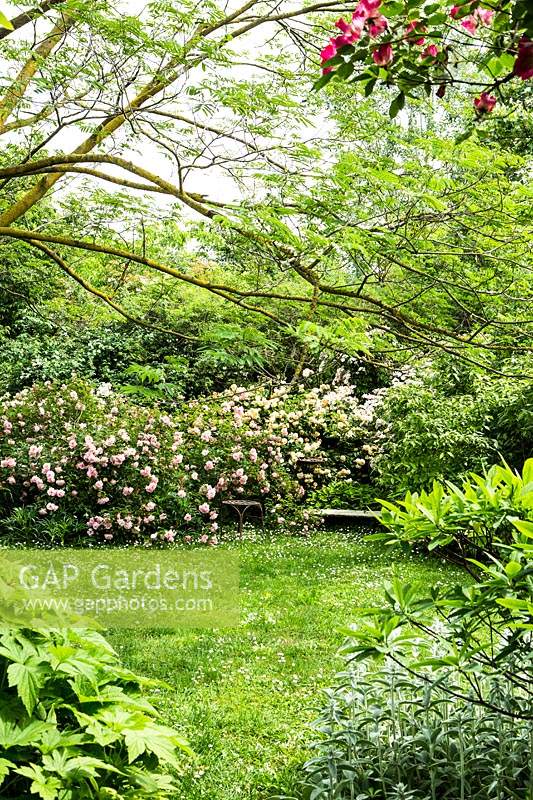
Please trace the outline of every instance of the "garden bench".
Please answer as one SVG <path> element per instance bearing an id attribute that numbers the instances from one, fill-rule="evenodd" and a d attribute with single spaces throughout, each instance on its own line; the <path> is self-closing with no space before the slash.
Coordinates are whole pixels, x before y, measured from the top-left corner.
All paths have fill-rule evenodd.
<path id="1" fill-rule="evenodd" d="M 242 539 L 244 517 L 249 509 L 255 509 L 259 511 L 262 526 L 264 529 L 264 511 L 263 504 L 260 500 L 240 498 L 242 499 L 230 499 L 222 501 L 222 505 L 232 508 L 236 511 L 239 521 L 238 528 L 239 538 Z"/>

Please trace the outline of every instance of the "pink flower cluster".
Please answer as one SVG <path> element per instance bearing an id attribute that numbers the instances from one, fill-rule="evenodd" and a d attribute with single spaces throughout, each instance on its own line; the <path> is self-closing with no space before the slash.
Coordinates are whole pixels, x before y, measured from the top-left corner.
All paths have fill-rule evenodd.
<path id="1" fill-rule="evenodd" d="M 388 21 L 378 10 L 381 5 L 381 0 L 360 0 L 348 24 L 342 17 L 335 24 L 342 34 L 330 39 L 329 44 L 320 52 L 321 60 L 323 64 L 333 58 L 339 49 L 347 45 L 351 45 L 358 41 L 366 31 L 371 38 L 376 38 L 388 28 Z M 326 74 L 332 71 L 333 67 L 324 67 L 322 73 Z"/>
<path id="2" fill-rule="evenodd" d="M 450 16 L 454 19 L 458 18 L 462 27 L 473 35 L 476 31 L 479 23 L 486 26 L 490 26 L 496 13 L 492 10 L 476 7 L 472 12 L 465 15 L 470 9 L 472 5 L 477 0 L 466 0 L 468 1 L 460 5 L 454 5 L 450 11 Z"/>

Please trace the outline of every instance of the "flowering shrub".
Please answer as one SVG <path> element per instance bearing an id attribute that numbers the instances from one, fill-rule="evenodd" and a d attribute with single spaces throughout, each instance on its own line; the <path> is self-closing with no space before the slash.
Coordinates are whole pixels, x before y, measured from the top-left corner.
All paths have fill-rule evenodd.
<path id="1" fill-rule="evenodd" d="M 85 535 L 103 541 L 152 539 L 171 542 L 180 535 L 188 542 L 199 536 L 201 543 L 217 544 L 221 501 L 233 497 L 260 497 L 270 500 L 274 523 L 292 525 L 305 534 L 308 529 L 307 513 L 300 507 L 301 519 L 295 518 L 295 503 L 315 480 L 299 468 L 299 459 L 319 453 L 324 435 L 350 437 L 358 401 L 351 386 L 312 388 L 280 386 L 276 388 L 247 390 L 234 387 L 233 392 L 183 404 L 175 414 L 139 407 L 113 392 L 108 384 L 96 388 L 78 379 L 59 386 L 47 382 L 6 398 L 0 406 L 0 501 L 6 513 L 20 520 L 21 508 L 30 509 L 29 528 L 50 527 L 64 519 L 66 532 L 81 529 Z M 359 457 L 346 464 L 325 466 L 324 476 L 342 477 L 364 466 L 366 459 Z M 292 519 L 287 524 L 285 508 L 290 509 Z M 7 517 L 5 530 L 13 530 Z"/>

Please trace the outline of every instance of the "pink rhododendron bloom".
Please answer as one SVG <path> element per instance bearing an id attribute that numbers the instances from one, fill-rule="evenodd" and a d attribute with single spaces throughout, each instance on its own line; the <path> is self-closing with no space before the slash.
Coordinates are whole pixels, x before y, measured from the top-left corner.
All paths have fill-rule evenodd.
<path id="1" fill-rule="evenodd" d="M 41 455 L 42 449 L 42 447 L 35 445 L 31 445 L 29 449 L 28 454 L 30 459 L 33 460 L 37 458 Z"/>
<path id="2" fill-rule="evenodd" d="M 187 492 L 182 488 L 178 490 L 177 495 L 181 500 L 187 496 Z"/>
<path id="3" fill-rule="evenodd" d="M 0 462 L 0 467 L 5 468 L 14 468 L 16 465 L 16 459 L 12 457 L 7 458 L 3 459 Z"/>
<path id="4" fill-rule="evenodd" d="M 463 5 L 454 5 L 450 10 L 450 16 L 454 19 L 456 18 L 461 11 L 463 7 Z"/>
<path id="5" fill-rule="evenodd" d="M 484 92 L 482 92 L 480 96 L 474 99 L 474 104 L 476 111 L 480 114 L 491 113 L 497 102 L 497 98 Z"/>
<path id="6" fill-rule="evenodd" d="M 189 522 L 192 520 L 192 517 L 190 513 L 186 513 L 184 516 L 184 521 Z"/>
<path id="7" fill-rule="evenodd" d="M 101 505 L 108 504 L 106 503 L 110 502 L 110 498 L 106 496 L 98 498 L 97 503 L 97 504 Z"/>
<path id="8" fill-rule="evenodd" d="M 434 58 L 438 55 L 439 51 L 439 49 L 435 44 L 431 44 L 423 50 L 420 57 L 425 58 L 430 57 Z"/>
<path id="9" fill-rule="evenodd" d="M 320 56 L 322 62 L 326 62 L 335 56 L 337 51 L 336 45 L 331 40 L 330 43 L 321 51 Z"/>
<path id="10" fill-rule="evenodd" d="M 210 500 L 214 499 L 217 493 L 217 489 L 213 487 L 208 485 L 206 493 L 208 499 Z"/>
<path id="11" fill-rule="evenodd" d="M 194 480 L 198 480 L 199 475 L 198 474 L 196 471 L 192 471 L 191 474 L 191 479 Z"/>
<path id="12" fill-rule="evenodd" d="M 103 484 L 102 480 L 99 480 L 95 482 L 94 487 L 97 491 L 99 491 L 103 488 Z"/>
<path id="13" fill-rule="evenodd" d="M 127 486 L 126 486 L 122 489 L 122 493 L 124 496 L 128 496 L 132 494 L 134 490 L 133 487 Z"/>
<path id="14" fill-rule="evenodd" d="M 204 468 L 206 471 L 210 471 L 214 469 L 214 462 L 210 460 L 205 463 Z"/>
<path id="15" fill-rule="evenodd" d="M 378 36 L 386 30 L 388 26 L 388 21 L 381 13 L 372 18 L 372 20 L 369 24 L 369 35 L 374 38 Z"/>
<path id="16" fill-rule="evenodd" d="M 144 477 L 150 477 L 151 475 L 151 470 L 150 466 L 145 466 L 147 467 L 143 467 L 140 471 L 140 475 Z"/>
<path id="17" fill-rule="evenodd" d="M 208 542 L 209 538 L 207 534 L 203 534 L 199 539 L 200 543 L 205 544 Z"/>
<path id="18" fill-rule="evenodd" d="M 483 25 L 490 26 L 492 23 L 493 19 L 495 15 L 494 11 L 489 9 L 477 8 L 474 13 L 476 17 L 480 20 Z"/>
<path id="19" fill-rule="evenodd" d="M 405 31 L 405 37 L 410 44 L 419 45 L 423 45 L 425 41 L 425 37 L 415 35 L 426 31 L 426 28 L 420 24 L 419 20 L 414 20 L 407 25 Z"/>
<path id="20" fill-rule="evenodd" d="M 152 511 L 154 510 L 156 506 L 154 502 L 153 501 L 149 501 L 151 502 L 146 503 L 145 508 L 148 511 Z"/>
<path id="21" fill-rule="evenodd" d="M 476 19 L 472 14 L 460 20 L 461 26 L 471 34 L 475 33 L 477 27 L 477 23 Z"/>
<path id="22" fill-rule="evenodd" d="M 167 530 L 164 534 L 164 539 L 170 542 L 174 542 L 175 536 L 175 531 L 171 530 Z"/>
<path id="23" fill-rule="evenodd" d="M 46 510 L 50 512 L 54 512 L 58 510 L 58 506 L 56 504 L 49 502 L 46 506 Z"/>
<path id="24" fill-rule="evenodd" d="M 113 538 L 113 534 L 111 533 L 108 533 L 104 534 L 104 539 L 107 541 L 111 541 Z"/>
<path id="25" fill-rule="evenodd" d="M 330 42 L 336 50 L 346 45 L 351 45 L 358 41 L 361 37 L 364 21 L 364 17 L 356 17 L 355 13 L 353 14 L 351 23 L 347 23 L 344 19 L 340 18 L 334 25 L 343 33 L 330 41 Z"/>
<path id="26" fill-rule="evenodd" d="M 17 484 L 16 483 L 16 478 L 12 476 L 9 476 L 7 479 L 7 483 L 11 485 Z"/>
<path id="27" fill-rule="evenodd" d="M 199 506 L 198 507 L 199 512 L 203 514 L 208 514 L 210 511 L 210 507 L 208 503 L 204 503 Z"/>
<path id="28" fill-rule="evenodd" d="M 149 484 L 145 487 L 145 491 L 148 493 L 153 493 L 157 487 L 158 481 L 158 479 L 153 476 L 152 475 L 152 479 Z"/>
<path id="29" fill-rule="evenodd" d="M 55 473 L 53 470 L 49 470 L 46 474 L 46 480 L 50 483 L 54 482 L 55 480 Z"/>
<path id="30" fill-rule="evenodd" d="M 524 36 L 520 40 L 518 46 L 518 52 L 513 69 L 513 74 L 523 80 L 529 79 L 533 77 L 533 41 Z"/>
<path id="31" fill-rule="evenodd" d="M 372 57 L 375 63 L 379 66 L 385 66 L 390 63 L 393 59 L 393 51 L 390 42 L 382 45 L 376 49 L 372 53 Z"/>
<path id="32" fill-rule="evenodd" d="M 96 469 L 91 465 L 87 468 L 87 473 L 86 473 L 88 478 L 94 478 L 98 477 L 98 473 Z"/>

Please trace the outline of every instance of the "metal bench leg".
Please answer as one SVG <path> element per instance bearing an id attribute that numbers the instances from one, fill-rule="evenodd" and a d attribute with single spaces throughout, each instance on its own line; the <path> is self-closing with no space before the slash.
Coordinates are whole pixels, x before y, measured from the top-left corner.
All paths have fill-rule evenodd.
<path id="1" fill-rule="evenodd" d="M 237 507 L 236 509 L 239 516 L 239 519 L 238 532 L 240 540 L 242 541 L 243 535 L 243 523 L 244 515 L 246 511 L 246 508 L 243 508 L 242 511 Z"/>

